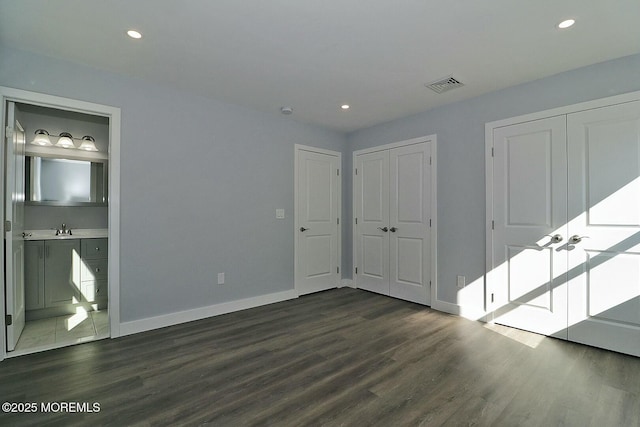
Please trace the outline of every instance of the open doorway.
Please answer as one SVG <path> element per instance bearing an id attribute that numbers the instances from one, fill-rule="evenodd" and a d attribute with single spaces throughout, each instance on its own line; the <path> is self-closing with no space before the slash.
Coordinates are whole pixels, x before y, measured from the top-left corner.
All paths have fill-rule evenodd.
<path id="1" fill-rule="evenodd" d="M 3 247 L 4 311 L 3 346 L 0 356 L 10 357 L 119 335 L 119 313 L 118 246 L 119 212 L 119 110 L 111 107 L 3 88 L 3 114 L 5 137 L 3 141 L 3 219 L 5 234 Z"/>

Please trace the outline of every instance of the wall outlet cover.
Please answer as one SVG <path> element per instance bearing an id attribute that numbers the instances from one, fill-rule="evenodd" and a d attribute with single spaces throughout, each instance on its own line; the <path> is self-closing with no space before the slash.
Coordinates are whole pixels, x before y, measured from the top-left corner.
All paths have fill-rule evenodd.
<path id="1" fill-rule="evenodd" d="M 218 273 L 217 277 L 217 281 L 218 285 L 220 285 L 224 284 L 225 280 L 225 273 Z"/>
<path id="2" fill-rule="evenodd" d="M 458 289 L 462 289 L 465 287 L 465 283 L 466 279 L 465 276 L 458 275 L 457 278 L 457 287 Z"/>
<path id="3" fill-rule="evenodd" d="M 285 217 L 285 210 L 283 209 L 276 209 L 276 218 L 279 219 L 284 219 Z"/>

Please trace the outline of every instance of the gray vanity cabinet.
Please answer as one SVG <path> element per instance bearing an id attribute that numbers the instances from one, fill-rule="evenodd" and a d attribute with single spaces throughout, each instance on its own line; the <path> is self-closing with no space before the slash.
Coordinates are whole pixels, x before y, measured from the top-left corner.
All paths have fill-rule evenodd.
<path id="1" fill-rule="evenodd" d="M 99 309 L 107 308 L 108 283 L 108 239 L 79 239 L 37 240 L 25 241 L 25 310 L 34 310 L 71 305 L 83 302 L 96 303 Z"/>
<path id="2" fill-rule="evenodd" d="M 80 276 L 81 269 L 80 252 L 80 240 L 73 239 L 71 240 L 49 240 L 45 241 L 45 255 L 44 259 L 45 279 L 45 307 L 52 307 L 56 306 L 76 303 L 80 301 L 80 287 L 81 283 Z"/>
<path id="3" fill-rule="evenodd" d="M 40 240 L 38 241 L 26 241 L 24 246 L 25 254 L 24 272 L 25 282 L 25 310 L 32 310 L 45 308 L 44 283 L 44 241 Z"/>

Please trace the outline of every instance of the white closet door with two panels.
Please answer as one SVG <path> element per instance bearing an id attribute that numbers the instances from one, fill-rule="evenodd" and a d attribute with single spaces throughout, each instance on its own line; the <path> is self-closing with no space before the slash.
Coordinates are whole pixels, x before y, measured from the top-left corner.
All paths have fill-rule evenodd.
<path id="1" fill-rule="evenodd" d="M 568 336 L 570 340 L 640 356 L 640 101 L 567 115 L 568 117 L 568 177 L 569 241 L 574 236 L 573 250 L 568 252 L 569 313 Z"/>
<path id="2" fill-rule="evenodd" d="M 431 217 L 431 168 L 429 162 L 431 143 L 427 141 L 377 151 L 356 153 L 354 177 L 355 245 L 355 285 L 359 288 L 423 304 L 430 304 L 431 252 L 431 231 L 429 221 Z"/>
<path id="3" fill-rule="evenodd" d="M 494 288 L 495 322 L 542 334 L 566 339 L 567 303 L 566 270 L 566 243 L 567 207 L 566 126 L 565 117 L 555 117 L 496 129 L 494 133 L 494 228 L 493 232 Z"/>
<path id="4" fill-rule="evenodd" d="M 356 156 L 356 171 L 354 191 L 356 201 L 355 206 L 357 255 L 355 264 L 358 269 L 355 280 L 358 288 L 389 295 L 389 244 L 388 240 L 389 216 L 389 154 L 388 150 Z"/>
<path id="5" fill-rule="evenodd" d="M 396 148 L 389 151 L 390 161 L 390 204 L 389 221 L 390 225 L 389 242 L 389 254 L 390 296 L 424 304 L 428 304 L 430 300 L 429 284 L 430 274 L 430 197 L 429 146 L 426 143 Z"/>

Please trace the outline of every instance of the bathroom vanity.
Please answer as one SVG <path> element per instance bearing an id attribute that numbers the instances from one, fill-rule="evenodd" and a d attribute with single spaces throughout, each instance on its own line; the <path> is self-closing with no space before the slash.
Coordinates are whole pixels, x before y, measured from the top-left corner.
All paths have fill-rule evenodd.
<path id="1" fill-rule="evenodd" d="M 74 230 L 72 235 L 55 235 L 55 230 L 33 230 L 25 231 L 25 301 L 26 317 L 31 320 L 74 312 L 78 306 L 91 310 L 99 310 L 106 309 L 108 304 L 108 247 L 107 230 Z"/>

